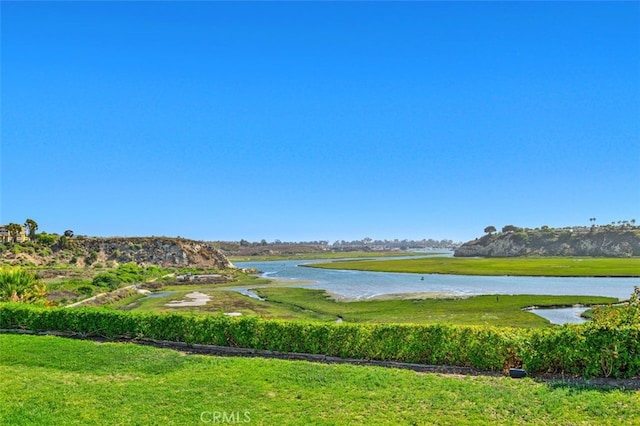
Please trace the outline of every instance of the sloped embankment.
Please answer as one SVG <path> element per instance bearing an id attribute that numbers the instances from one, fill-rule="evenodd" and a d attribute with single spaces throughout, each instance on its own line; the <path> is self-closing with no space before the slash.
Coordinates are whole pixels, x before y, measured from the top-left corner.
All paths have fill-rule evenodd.
<path id="1" fill-rule="evenodd" d="M 74 239 L 72 244 L 76 252 L 87 257 L 92 254 L 98 259 L 111 260 L 120 263 L 134 262 L 140 264 L 152 264 L 164 267 L 177 266 L 187 266 L 222 269 L 233 268 L 233 265 L 222 252 L 208 243 L 180 238 L 156 237 L 139 237 L 133 238 L 115 237 L 113 238 L 92 238 Z"/>
<path id="2" fill-rule="evenodd" d="M 524 256 L 587 256 L 610 257 L 623 257 L 640 256 L 640 229 L 636 227 L 623 229 L 615 228 L 596 227 L 580 229 L 556 229 L 552 228 L 534 229 L 524 229 L 487 235 L 464 244 L 456 249 L 454 255 L 458 257 L 501 257 Z"/>

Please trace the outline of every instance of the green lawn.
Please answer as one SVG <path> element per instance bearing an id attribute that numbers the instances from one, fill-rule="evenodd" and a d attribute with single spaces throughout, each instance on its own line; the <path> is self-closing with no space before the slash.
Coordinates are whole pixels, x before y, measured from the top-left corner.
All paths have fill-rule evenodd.
<path id="1" fill-rule="evenodd" d="M 640 393 L 636 391 L 612 390 L 536 382 L 530 379 L 516 380 L 504 377 L 452 377 L 376 367 L 314 364 L 306 362 L 251 358 L 234 358 L 185 355 L 175 351 L 120 343 L 98 343 L 47 336 L 0 335 L 0 396 L 0 423 L 4 425 L 80 425 L 105 424 L 176 425 L 213 423 L 214 417 L 246 421 L 258 425 L 343 425 L 366 424 L 387 425 L 408 424 L 471 425 L 516 424 L 638 424 L 640 420 Z"/>
<path id="2" fill-rule="evenodd" d="M 382 260 L 367 260 L 339 261 L 328 263 L 316 263 L 303 266 L 332 269 L 357 270 L 379 272 L 392 272 L 452 274 L 461 275 L 501 275 L 524 276 L 575 276 L 598 277 L 640 277 L 640 257 L 628 258 L 600 258 L 554 257 L 473 258 L 430 257 L 423 258 Z"/>

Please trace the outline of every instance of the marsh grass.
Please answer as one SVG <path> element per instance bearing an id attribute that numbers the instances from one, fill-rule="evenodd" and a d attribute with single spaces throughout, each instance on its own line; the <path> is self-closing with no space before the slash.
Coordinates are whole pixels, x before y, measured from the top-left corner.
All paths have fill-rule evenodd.
<path id="1" fill-rule="evenodd" d="M 270 301 L 301 311 L 309 311 L 332 317 L 339 317 L 348 322 L 405 323 L 477 325 L 528 327 L 543 327 L 551 325 L 547 319 L 521 309 L 532 306 L 571 306 L 577 304 L 591 305 L 596 304 L 608 304 L 616 302 L 615 298 L 592 296 L 503 295 L 489 295 L 464 298 L 439 298 L 376 300 L 342 302 L 334 300 L 325 291 L 295 288 L 263 288 L 255 290 L 259 295 Z"/>
<path id="2" fill-rule="evenodd" d="M 412 299 L 349 301 L 336 300 L 323 290 L 277 286 L 260 287 L 252 290 L 267 300 L 260 300 L 229 290 L 194 286 L 180 286 L 168 287 L 176 293 L 162 297 L 152 298 L 142 298 L 138 295 L 124 301 L 120 301 L 109 307 L 142 312 L 188 312 L 202 314 L 212 314 L 238 312 L 248 316 L 259 316 L 264 318 L 292 320 L 296 319 L 329 322 L 340 318 L 345 322 L 367 323 L 412 323 L 431 324 L 440 323 L 464 325 L 483 325 L 529 327 L 544 327 L 552 325 L 545 319 L 521 308 L 533 306 L 572 306 L 576 304 L 590 305 L 615 303 L 618 299 L 595 296 L 498 295 L 476 296 L 466 298 L 424 297 L 415 294 Z M 183 299 L 186 294 L 193 291 L 199 291 L 209 295 L 211 299 L 205 306 L 172 308 L 165 305 L 170 301 Z"/>
<path id="3" fill-rule="evenodd" d="M 233 262 L 248 262 L 269 261 L 292 260 L 337 259 L 373 258 L 420 256 L 418 257 L 442 255 L 445 252 L 419 252 L 397 251 L 358 251 L 336 252 L 319 251 L 317 252 L 309 252 L 293 254 L 271 255 L 241 256 L 228 256 L 228 259 Z"/>
<path id="4" fill-rule="evenodd" d="M 357 425 L 436 424 L 440 425 L 551 424 L 598 424 L 627 425 L 640 423 L 640 396 L 639 392 L 569 385 L 561 386 L 536 382 L 529 379 L 515 380 L 504 377 L 483 377 L 444 376 L 377 367 L 313 364 L 307 362 L 251 358 L 233 358 L 186 355 L 171 350 L 117 343 L 99 343 L 45 336 L 0 335 L 0 393 L 3 402 L 0 406 L 0 425 L 85 425 L 124 424 L 165 425 L 200 424 L 216 413 L 248 415 L 250 425 Z"/>
<path id="5" fill-rule="evenodd" d="M 317 263 L 301 266 L 331 269 L 356 270 L 378 272 L 397 272 L 433 274 L 475 275 L 545 276 L 572 277 L 640 277 L 640 257 L 626 258 L 548 257 L 476 258 L 421 257 L 421 258 L 381 260 L 363 260 L 343 261 L 327 263 Z"/>

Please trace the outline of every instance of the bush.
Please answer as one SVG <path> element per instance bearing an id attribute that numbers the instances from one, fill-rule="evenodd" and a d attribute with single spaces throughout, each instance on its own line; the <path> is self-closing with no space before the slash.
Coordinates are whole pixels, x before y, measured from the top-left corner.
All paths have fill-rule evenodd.
<path id="1" fill-rule="evenodd" d="M 47 294 L 45 285 L 41 283 L 35 274 L 19 269 L 0 269 L 0 302 L 5 301 L 34 303 L 45 300 Z"/>
<path id="2" fill-rule="evenodd" d="M 511 237 L 514 242 L 520 244 L 527 244 L 529 241 L 529 235 L 527 232 L 521 231 L 517 231 L 519 232 L 514 232 Z"/>
<path id="3" fill-rule="evenodd" d="M 101 287 L 106 287 L 110 289 L 110 290 L 114 290 L 118 288 L 122 282 L 120 278 L 115 275 L 111 273 L 100 273 L 93 278 L 92 283 L 94 286 Z"/>
<path id="4" fill-rule="evenodd" d="M 85 263 L 88 265 L 90 265 L 94 263 L 98 258 L 98 253 L 95 251 L 91 251 L 87 257 L 85 259 Z"/>
<path id="5" fill-rule="evenodd" d="M 523 367 L 531 373 L 562 373 L 592 377 L 597 376 L 634 377 L 640 374 L 640 326 L 605 327 L 597 324 L 574 325 L 535 330 L 476 326 L 364 324 L 313 323 L 265 320 L 254 317 L 229 318 L 223 315 L 207 316 L 179 314 L 146 314 L 91 308 L 47 308 L 16 304 L 0 304 L 0 328 L 8 328 L 75 333 L 85 336 L 101 336 L 109 338 L 143 338 L 288 352 L 298 352 L 350 358 L 429 364 L 457 365 L 497 371 L 513 367 Z"/>
<path id="6" fill-rule="evenodd" d="M 77 288 L 77 292 L 86 296 L 90 296 L 93 294 L 94 288 L 91 286 L 84 285 Z"/>
<path id="7" fill-rule="evenodd" d="M 46 247 L 43 247 L 38 250 L 38 254 L 41 256 L 45 257 L 50 256 L 52 255 L 52 251 L 50 248 Z"/>
<path id="8" fill-rule="evenodd" d="M 55 234 L 54 234 L 38 233 L 40 234 L 36 234 L 36 241 L 41 244 L 50 247 L 56 244 L 59 238 L 59 236 Z"/>
<path id="9" fill-rule="evenodd" d="M 593 323 L 597 326 L 607 328 L 616 328 L 622 326 L 640 326 L 640 287 L 634 285 L 634 291 L 626 304 L 622 306 L 608 307 L 596 307 L 593 311 Z"/>

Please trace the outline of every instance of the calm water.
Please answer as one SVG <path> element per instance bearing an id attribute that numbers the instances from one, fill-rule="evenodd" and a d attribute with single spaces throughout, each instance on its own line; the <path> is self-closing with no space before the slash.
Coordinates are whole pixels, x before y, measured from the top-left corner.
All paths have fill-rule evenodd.
<path id="1" fill-rule="evenodd" d="M 579 316 L 588 309 L 587 307 L 580 307 L 576 306 L 576 307 L 547 309 L 533 309 L 528 312 L 536 314 L 548 320 L 553 324 L 582 323 L 587 320 Z"/>
<path id="2" fill-rule="evenodd" d="M 295 287 L 322 289 L 339 296 L 351 299 L 365 299 L 381 295 L 423 292 L 431 292 L 455 295 L 512 294 L 582 295 L 606 296 L 627 299 L 633 291 L 634 285 L 640 285 L 640 278 L 573 278 L 539 277 L 483 276 L 472 276 L 425 274 L 389 273 L 354 271 L 330 270 L 302 267 L 297 265 L 322 262 L 327 260 L 296 261 L 238 262 L 236 266 L 244 268 L 255 268 L 263 272 L 263 276 L 286 281 L 304 281 L 304 283 L 295 283 Z"/>

